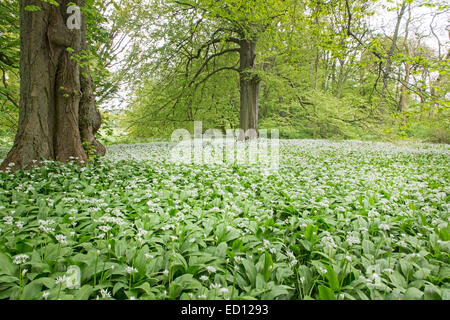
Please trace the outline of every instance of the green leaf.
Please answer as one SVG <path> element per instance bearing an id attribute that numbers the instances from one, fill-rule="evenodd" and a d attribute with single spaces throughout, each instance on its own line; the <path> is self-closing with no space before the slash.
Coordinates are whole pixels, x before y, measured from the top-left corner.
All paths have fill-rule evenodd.
<path id="1" fill-rule="evenodd" d="M 243 265 L 247 275 L 250 281 L 252 286 L 254 287 L 256 283 L 256 279 L 257 271 L 255 265 L 250 261 L 246 259 L 243 259 L 242 262 Z"/>
<path id="2" fill-rule="evenodd" d="M 423 292 L 416 288 L 408 288 L 408 289 L 405 294 L 404 297 L 405 300 L 420 300 L 423 298 L 424 294 Z"/>
<path id="3" fill-rule="evenodd" d="M 33 12 L 39 11 L 42 9 L 38 6 L 32 5 L 27 5 L 25 8 L 26 11 Z"/>
<path id="4" fill-rule="evenodd" d="M 40 293 L 41 291 L 42 285 L 39 283 L 35 281 L 33 281 L 26 285 L 23 290 L 23 299 L 28 300 L 37 299 L 41 297 Z"/>
<path id="5" fill-rule="evenodd" d="M 271 254 L 267 252 L 265 252 L 265 259 L 263 272 L 265 281 L 267 281 L 269 280 L 273 270 L 273 260 Z"/>
<path id="6" fill-rule="evenodd" d="M 327 276 L 330 287 L 334 290 L 339 290 L 340 287 L 338 279 L 336 274 L 334 270 L 331 265 L 328 265 L 327 268 L 327 272 L 326 276 Z"/>
<path id="7" fill-rule="evenodd" d="M 325 286 L 321 285 L 318 286 L 320 300 L 336 300 L 333 290 Z"/>
<path id="8" fill-rule="evenodd" d="M 425 287 L 424 298 L 426 300 L 442 300 L 442 297 L 440 292 L 439 289 L 434 286 L 430 285 L 426 285 Z"/>
<path id="9" fill-rule="evenodd" d="M 144 291 L 147 295 L 152 295 L 153 293 L 149 283 L 147 282 L 146 282 L 141 285 L 134 288 L 136 289 L 140 289 Z"/>
<path id="10" fill-rule="evenodd" d="M 283 285 L 277 285 L 279 286 L 274 286 L 269 292 L 264 295 L 264 299 L 267 300 L 273 300 L 281 296 L 290 294 L 289 293 L 289 289 L 291 289 L 290 287 Z"/>
<path id="11" fill-rule="evenodd" d="M 74 299 L 77 300 L 88 300 L 90 296 L 94 290 L 92 286 L 90 285 L 83 285 L 75 294 Z"/>
<path id="12" fill-rule="evenodd" d="M 1 252 L 0 253 L 0 272 L 4 274 L 13 276 L 17 267 L 12 264 L 11 260 L 8 256 Z"/>
<path id="13" fill-rule="evenodd" d="M 399 273 L 400 272 L 395 271 L 393 273 L 389 275 L 390 280 L 391 280 L 395 287 L 400 288 L 404 288 L 407 286 L 405 278 Z"/>

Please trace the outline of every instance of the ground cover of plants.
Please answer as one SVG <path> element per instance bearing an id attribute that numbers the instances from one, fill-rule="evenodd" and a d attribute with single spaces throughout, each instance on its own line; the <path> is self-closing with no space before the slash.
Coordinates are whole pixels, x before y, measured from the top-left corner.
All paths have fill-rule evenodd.
<path id="1" fill-rule="evenodd" d="M 14 173 L 0 172 L 0 299 L 399 299 L 450 299 L 449 233 L 450 147 L 442 145 L 312 141 L 281 141 L 281 163 L 278 171 L 268 172 L 257 166 L 231 165 L 177 165 L 169 162 L 171 145 L 164 143 L 109 146 L 107 157 L 81 167 L 73 163 L 65 165 L 49 162 L 39 168 Z M 80 287 L 72 287 L 67 280 L 73 265 L 82 270 Z"/>

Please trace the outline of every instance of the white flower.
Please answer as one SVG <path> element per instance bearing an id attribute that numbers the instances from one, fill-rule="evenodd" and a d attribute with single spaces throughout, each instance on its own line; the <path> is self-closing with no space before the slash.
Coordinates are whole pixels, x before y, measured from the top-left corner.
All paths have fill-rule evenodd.
<path id="1" fill-rule="evenodd" d="M 384 230 L 386 231 L 390 230 L 390 226 L 386 224 L 381 224 L 378 226 L 380 230 Z"/>
<path id="2" fill-rule="evenodd" d="M 229 291 L 229 289 L 227 288 L 221 288 L 219 291 L 219 293 L 224 294 L 228 293 Z"/>
<path id="3" fill-rule="evenodd" d="M 5 216 L 4 218 L 3 216 L 3 220 L 6 225 L 12 225 L 13 223 L 13 217 L 9 216 Z"/>
<path id="4" fill-rule="evenodd" d="M 48 292 L 44 292 L 43 291 L 42 296 L 46 301 L 49 295 L 49 292 L 47 291 Z"/>
<path id="5" fill-rule="evenodd" d="M 15 256 L 13 260 L 13 263 L 18 265 L 23 264 L 29 259 L 29 256 L 25 254 L 21 254 L 16 256 Z"/>
<path id="6" fill-rule="evenodd" d="M 125 270 L 127 273 L 131 275 L 131 274 L 136 273 L 139 271 L 135 268 L 130 266 L 127 266 Z"/>
<path id="7" fill-rule="evenodd" d="M 407 248 L 407 244 L 404 240 L 400 240 L 398 243 L 398 245 L 404 248 Z"/>
<path id="8" fill-rule="evenodd" d="M 164 276 L 168 276 L 169 275 L 169 271 L 170 270 L 166 269 L 162 272 Z"/>
<path id="9" fill-rule="evenodd" d="M 206 294 L 201 294 L 203 295 L 199 295 L 198 298 L 201 299 L 206 299 L 207 298 Z"/>
<path id="10" fill-rule="evenodd" d="M 23 271 L 22 269 L 22 276 L 26 276 L 25 275 L 28 271 L 28 269 L 24 269 Z"/>
<path id="11" fill-rule="evenodd" d="M 289 263 L 290 268 L 291 267 L 295 266 L 298 262 L 298 260 L 294 258 L 295 259 L 290 260 Z"/>
<path id="12" fill-rule="evenodd" d="M 324 274 L 327 274 L 327 269 L 320 267 L 319 268 L 320 272 Z"/>
<path id="13" fill-rule="evenodd" d="M 295 259 L 295 255 L 292 253 L 294 252 L 288 251 L 286 253 L 289 258 L 294 259 Z"/>
<path id="14" fill-rule="evenodd" d="M 208 276 L 204 275 L 203 274 L 200 278 L 200 280 L 205 281 L 206 281 L 210 278 Z"/>
<path id="15" fill-rule="evenodd" d="M 58 277 L 57 277 L 55 281 L 55 284 L 61 284 L 59 283 L 63 284 L 61 283 L 66 282 L 67 279 L 65 275 L 62 276 Z"/>
<path id="16" fill-rule="evenodd" d="M 358 237 L 352 236 L 348 236 L 346 240 L 346 241 L 351 247 L 354 244 L 360 244 L 360 239 Z"/>
<path id="17" fill-rule="evenodd" d="M 138 228 L 138 230 L 137 237 L 141 237 L 146 235 L 147 233 L 148 235 L 148 231 L 143 229 Z"/>
<path id="18" fill-rule="evenodd" d="M 153 259 L 154 257 L 154 256 L 148 253 L 146 253 L 145 256 L 147 259 Z"/>
<path id="19" fill-rule="evenodd" d="M 55 229 L 49 226 L 55 224 L 55 221 L 53 220 L 38 220 L 39 228 L 42 231 L 46 233 L 51 233 L 55 231 Z"/>
<path id="20" fill-rule="evenodd" d="M 98 227 L 102 232 L 106 233 L 112 229 L 110 226 L 103 225 Z"/>
<path id="21" fill-rule="evenodd" d="M 332 235 L 327 235 L 321 239 L 321 241 L 324 245 L 330 249 L 336 248 L 337 246 L 334 241 L 334 239 L 330 236 Z"/>
<path id="22" fill-rule="evenodd" d="M 207 265 L 206 270 L 211 273 L 215 273 L 217 272 L 216 268 L 215 268 L 212 266 L 208 266 Z"/>
<path id="23" fill-rule="evenodd" d="M 18 228 L 21 229 L 23 228 L 24 224 L 22 221 L 18 221 L 15 223 Z"/>
<path id="24" fill-rule="evenodd" d="M 110 292 L 106 289 L 102 289 L 101 288 L 100 293 L 103 299 L 104 298 L 111 298 L 111 296 Z"/>
<path id="25" fill-rule="evenodd" d="M 65 245 L 63 244 L 67 244 L 66 237 L 65 235 L 61 234 L 55 236 L 56 239 L 59 243 Z"/>
<path id="26" fill-rule="evenodd" d="M 218 289 L 222 287 L 223 286 L 219 283 L 217 284 L 212 284 L 210 285 L 210 289 Z"/>

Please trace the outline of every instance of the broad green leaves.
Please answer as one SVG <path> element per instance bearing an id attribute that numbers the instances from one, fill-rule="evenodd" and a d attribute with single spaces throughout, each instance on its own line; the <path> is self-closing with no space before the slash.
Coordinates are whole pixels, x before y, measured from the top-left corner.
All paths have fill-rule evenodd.
<path id="1" fill-rule="evenodd" d="M 80 168 L 75 162 L 64 165 L 50 162 L 26 172 L 0 173 L 0 297 L 18 299 L 167 299 L 438 299 L 448 299 L 449 291 L 446 285 L 449 279 L 448 256 L 447 172 L 449 150 L 447 146 L 319 141 L 281 141 L 282 158 L 279 170 L 264 177 L 259 168 L 248 166 L 217 166 L 175 165 L 168 163 L 171 146 L 167 143 L 111 146 L 107 157 Z M 78 266 L 81 272 L 80 289 L 69 289 L 64 280 L 70 266 Z"/>

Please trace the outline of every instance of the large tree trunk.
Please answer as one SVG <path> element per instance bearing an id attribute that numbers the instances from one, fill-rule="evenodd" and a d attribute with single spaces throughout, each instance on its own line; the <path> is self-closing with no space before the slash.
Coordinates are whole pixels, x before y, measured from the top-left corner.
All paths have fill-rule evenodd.
<path id="1" fill-rule="evenodd" d="M 91 79 L 82 74 L 88 70 L 81 70 L 78 64 L 67 50 L 68 47 L 74 50 L 73 54 L 81 54 L 82 49 L 86 49 L 86 36 L 85 25 L 83 16 L 81 30 L 69 30 L 66 24 L 69 17 L 67 13 L 67 4 L 71 2 L 83 6 L 85 1 L 63 0 L 58 0 L 59 7 L 37 0 L 20 0 L 20 37 L 21 41 L 20 62 L 20 95 L 19 124 L 14 144 L 6 159 L 0 167 L 3 170 L 9 166 L 13 169 L 25 168 L 34 162 L 43 159 L 67 162 L 72 157 L 76 157 L 81 161 L 88 161 L 88 156 L 83 147 L 83 141 L 91 142 L 98 152 L 104 154 L 105 150 L 95 139 L 94 135 L 100 126 L 100 116 L 95 106 Z M 24 9 L 28 5 L 40 6 L 40 11 L 30 12 Z"/>
<path id="2" fill-rule="evenodd" d="M 252 72 L 255 67 L 256 51 L 256 40 L 241 40 L 240 45 L 240 126 L 241 132 L 239 136 L 239 140 L 245 140 L 257 138 L 258 128 L 258 104 L 260 89 L 260 78 Z"/>

